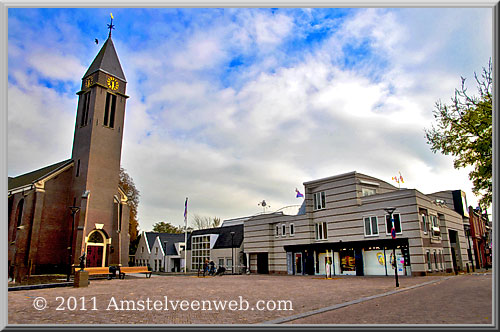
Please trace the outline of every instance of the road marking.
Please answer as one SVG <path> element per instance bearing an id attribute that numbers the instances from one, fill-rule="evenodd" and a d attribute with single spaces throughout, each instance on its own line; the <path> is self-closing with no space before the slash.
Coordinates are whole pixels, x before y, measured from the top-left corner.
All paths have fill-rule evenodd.
<path id="1" fill-rule="evenodd" d="M 449 276 L 442 278 L 438 279 L 407 287 L 387 292 L 349 301 L 318 309 L 307 312 L 285 317 L 259 323 L 259 325 L 264 324 L 279 324 L 295 320 L 306 317 L 325 312 L 334 310 L 345 307 L 377 298 L 395 294 L 412 289 L 436 283 L 453 277 L 455 276 Z"/>

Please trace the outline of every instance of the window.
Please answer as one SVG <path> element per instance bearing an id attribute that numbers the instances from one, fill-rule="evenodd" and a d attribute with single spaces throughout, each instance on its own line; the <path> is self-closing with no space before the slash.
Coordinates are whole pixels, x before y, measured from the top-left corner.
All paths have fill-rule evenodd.
<path id="1" fill-rule="evenodd" d="M 201 235 L 199 236 L 193 236 L 191 244 L 192 256 L 191 261 L 192 259 L 192 269 L 197 270 L 198 268 L 202 269 L 205 261 L 210 259 L 210 235 Z"/>
<path id="2" fill-rule="evenodd" d="M 363 198 L 365 196 L 375 195 L 376 193 L 376 189 L 372 188 L 364 188 L 366 187 L 362 188 L 362 194 Z"/>
<path id="3" fill-rule="evenodd" d="M 379 234 L 378 230 L 378 226 L 377 217 L 375 216 L 371 216 L 369 217 L 365 217 L 364 220 L 365 232 L 365 236 L 375 236 Z"/>
<path id="4" fill-rule="evenodd" d="M 158 247 L 156 247 L 155 250 L 155 254 L 158 254 Z"/>
<path id="5" fill-rule="evenodd" d="M 141 247 L 141 253 L 144 253 L 144 247 Z"/>
<path id="6" fill-rule="evenodd" d="M 111 128 L 114 128 L 114 123 L 116 104 L 116 95 L 109 93 L 107 93 L 106 99 L 106 103 L 104 117 L 104 126 L 107 126 Z"/>
<path id="7" fill-rule="evenodd" d="M 80 169 L 80 159 L 77 160 L 76 176 L 77 177 L 79 177 Z"/>
<path id="8" fill-rule="evenodd" d="M 421 217 L 422 227 L 424 234 L 427 234 L 428 229 L 427 220 L 427 216 L 424 214 L 422 214 Z"/>
<path id="9" fill-rule="evenodd" d="M 278 237 L 279 237 L 279 233 L 280 229 L 279 228 L 279 224 L 276 224 L 275 229 L 275 236 Z"/>
<path id="10" fill-rule="evenodd" d="M 315 226 L 315 232 L 316 240 L 324 240 L 328 238 L 327 233 L 327 224 L 326 222 L 322 222 L 320 223 L 316 223 Z"/>
<path id="11" fill-rule="evenodd" d="M 431 255 L 429 250 L 427 250 L 426 253 L 427 262 L 428 266 L 428 270 L 430 271 L 432 270 L 431 261 Z"/>
<path id="12" fill-rule="evenodd" d="M 286 225 L 284 224 L 281 225 L 282 231 L 282 237 L 286 236 Z"/>
<path id="13" fill-rule="evenodd" d="M 438 266 L 437 257 L 437 253 L 435 249 L 433 253 L 434 257 L 434 260 L 435 270 L 438 271 Z"/>
<path id="14" fill-rule="evenodd" d="M 326 198 L 324 190 L 323 192 L 318 192 L 313 194 L 313 205 L 314 205 L 313 209 L 316 210 L 324 209 L 326 205 Z"/>
<path id="15" fill-rule="evenodd" d="M 440 235 L 440 230 L 439 219 L 436 217 L 438 216 L 430 215 L 429 217 L 430 219 L 432 231 L 433 235 L 438 236 Z"/>
<path id="16" fill-rule="evenodd" d="M 440 252 L 441 264 L 441 271 L 444 271 L 444 260 L 443 251 Z"/>
<path id="17" fill-rule="evenodd" d="M 87 125 L 88 120 L 88 116 L 90 101 L 90 91 L 83 95 L 83 100 L 82 113 L 80 126 L 82 127 Z"/>
<path id="18" fill-rule="evenodd" d="M 224 258 L 219 258 L 218 262 L 218 266 L 221 267 L 225 266 L 224 265 Z"/>
<path id="19" fill-rule="evenodd" d="M 395 229 L 397 234 L 401 234 L 402 232 L 401 225 L 400 214 L 393 214 L 394 224 Z M 392 223 L 389 215 L 386 215 L 386 234 L 389 235 L 391 234 L 392 227 Z"/>
<path id="20" fill-rule="evenodd" d="M 292 223 L 289 225 L 290 229 L 290 236 L 294 236 L 294 224 Z"/>
<path id="21" fill-rule="evenodd" d="M 228 269 L 232 269 L 232 263 L 233 265 L 232 261 L 232 258 L 226 258 L 226 268 Z"/>

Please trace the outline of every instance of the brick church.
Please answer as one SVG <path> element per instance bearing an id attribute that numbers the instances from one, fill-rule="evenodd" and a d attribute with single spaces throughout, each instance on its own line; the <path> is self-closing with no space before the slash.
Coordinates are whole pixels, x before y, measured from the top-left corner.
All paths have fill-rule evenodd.
<path id="1" fill-rule="evenodd" d="M 119 185 L 120 164 L 126 99 L 126 80 L 111 37 L 112 24 L 108 38 L 83 77 L 78 100 L 72 155 L 70 159 L 15 177 L 8 177 L 8 253 L 9 275 L 17 281 L 34 274 L 59 273 L 67 274 L 71 264 L 78 264 L 80 255 L 86 254 L 86 266 L 96 266 L 127 265 L 129 246 L 129 208 L 126 195 Z"/>

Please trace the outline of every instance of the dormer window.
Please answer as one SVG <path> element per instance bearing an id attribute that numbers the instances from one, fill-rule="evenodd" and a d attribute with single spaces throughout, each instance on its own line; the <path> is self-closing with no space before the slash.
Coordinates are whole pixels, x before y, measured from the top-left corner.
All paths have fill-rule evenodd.
<path id="1" fill-rule="evenodd" d="M 363 198 L 365 196 L 375 195 L 376 193 L 376 189 L 374 188 L 363 187 L 362 190 L 362 194 Z"/>
<path id="2" fill-rule="evenodd" d="M 326 206 L 326 196 L 324 191 L 320 192 L 318 192 L 313 194 L 313 209 L 316 210 L 320 210 L 325 208 Z"/>

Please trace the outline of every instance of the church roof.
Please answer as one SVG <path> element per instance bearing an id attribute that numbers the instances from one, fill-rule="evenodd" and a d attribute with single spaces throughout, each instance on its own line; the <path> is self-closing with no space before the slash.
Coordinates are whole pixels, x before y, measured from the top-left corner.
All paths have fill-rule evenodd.
<path id="1" fill-rule="evenodd" d="M 85 74 L 84 77 L 85 77 L 99 70 L 114 76 L 126 82 L 125 76 L 123 71 L 116 51 L 113 43 L 111 37 L 109 37 L 104 44 L 96 57 Z"/>
<path id="2" fill-rule="evenodd" d="M 33 183 L 40 179 L 45 177 L 55 171 L 67 165 L 72 162 L 72 159 L 68 159 L 49 166 L 44 167 L 40 169 L 14 177 L 8 177 L 8 190 L 9 190 L 25 186 Z"/>

